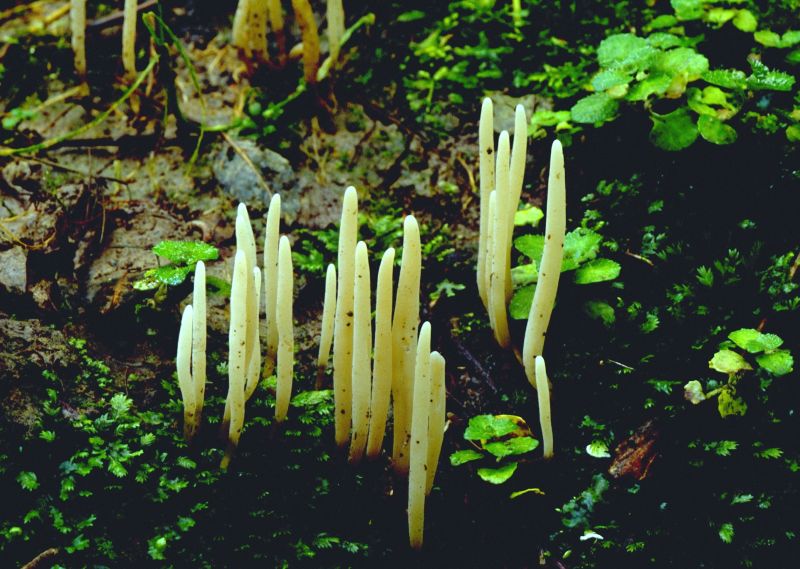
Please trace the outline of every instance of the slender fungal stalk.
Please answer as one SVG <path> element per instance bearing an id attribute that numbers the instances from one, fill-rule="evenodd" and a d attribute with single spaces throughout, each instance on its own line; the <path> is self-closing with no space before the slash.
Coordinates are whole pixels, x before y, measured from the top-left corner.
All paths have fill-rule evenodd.
<path id="1" fill-rule="evenodd" d="M 495 178 L 493 115 L 493 108 L 491 99 L 485 98 L 482 105 L 479 126 L 479 150 L 480 218 L 479 226 L 480 230 L 478 252 L 477 279 L 479 294 L 486 309 L 489 310 L 488 285 L 487 273 L 491 270 L 487 255 L 488 251 L 487 244 L 489 237 L 489 195 L 494 188 Z"/>
<path id="2" fill-rule="evenodd" d="M 267 35 L 268 6 L 264 0 L 261 0 L 253 4 L 249 20 L 250 32 L 250 40 L 254 54 L 262 62 L 269 62 Z"/>
<path id="3" fill-rule="evenodd" d="M 425 494 L 429 495 L 432 489 L 440 455 L 444 436 L 446 420 L 445 358 L 435 351 L 430 353 L 431 367 L 431 398 L 429 418 L 427 477 Z"/>
<path id="4" fill-rule="evenodd" d="M 245 388 L 245 401 L 249 400 L 257 388 L 261 378 L 262 367 L 260 341 L 260 302 L 262 277 L 260 268 L 256 266 L 252 269 L 253 286 L 254 310 L 252 314 L 255 316 L 255 321 L 253 345 L 253 351 L 248 363 L 248 367 Z"/>
<path id="5" fill-rule="evenodd" d="M 87 73 L 87 69 L 85 45 L 86 21 L 86 0 L 71 0 L 70 7 L 71 43 L 74 54 L 74 62 L 76 73 L 81 79 L 85 79 Z"/>
<path id="6" fill-rule="evenodd" d="M 342 0 L 327 0 L 327 28 L 331 65 L 334 66 L 337 62 L 345 29 L 345 17 Z"/>
<path id="7" fill-rule="evenodd" d="M 200 426 L 204 401 L 206 378 L 207 321 L 206 282 L 206 275 L 205 266 L 202 261 L 198 261 L 194 272 L 193 305 L 192 350 L 191 358 L 192 362 L 192 375 L 195 397 L 195 423 L 198 430 Z"/>
<path id="8" fill-rule="evenodd" d="M 367 441 L 369 422 L 369 408 L 371 389 L 371 364 L 370 360 L 371 346 L 371 289 L 368 253 L 366 245 L 363 241 L 359 241 L 355 250 L 354 313 L 353 322 L 352 389 L 352 426 L 349 457 L 350 463 L 358 463 L 363 456 Z"/>
<path id="9" fill-rule="evenodd" d="M 336 272 L 335 265 L 332 263 L 327 266 L 321 327 L 319 352 L 317 360 L 317 378 L 316 389 L 322 389 L 322 379 L 326 370 L 329 358 L 333 338 L 334 324 L 334 319 L 336 304 Z"/>
<path id="10" fill-rule="evenodd" d="M 422 547 L 424 528 L 424 512 L 428 465 L 428 432 L 431 390 L 431 361 L 430 344 L 431 330 L 430 323 L 426 322 L 421 326 L 417 345 L 414 378 L 411 434 L 408 503 L 408 518 L 410 546 L 417 551 Z"/>
<path id="11" fill-rule="evenodd" d="M 284 65 L 286 58 L 286 41 L 285 37 L 283 11 L 280 0 L 267 0 L 268 13 L 270 26 L 275 36 L 275 41 L 278 48 L 278 62 L 280 66 Z"/>
<path id="12" fill-rule="evenodd" d="M 293 376 L 294 354 L 293 307 L 293 269 L 291 255 L 291 249 L 288 237 L 282 236 L 279 243 L 279 262 L 276 312 L 278 332 L 277 377 L 276 400 L 276 421 L 281 422 L 286 418 L 291 396 Z"/>
<path id="13" fill-rule="evenodd" d="M 335 409 L 335 442 L 341 448 L 345 447 L 349 441 L 350 435 L 352 395 L 351 390 L 351 373 L 352 369 L 354 281 L 355 263 L 354 259 L 358 227 L 358 211 L 357 194 L 355 188 L 351 186 L 346 189 L 344 194 L 338 246 L 338 271 L 337 298 L 334 323 L 333 358 L 334 397 Z"/>
<path id="14" fill-rule="evenodd" d="M 523 105 L 517 105 L 515 112 L 515 129 L 510 161 L 508 214 L 505 261 L 506 269 L 505 283 L 506 303 L 510 300 L 513 293 L 513 286 L 511 278 L 511 254 L 515 215 L 518 208 L 524 181 L 525 167 L 527 148 L 527 119 Z"/>
<path id="15" fill-rule="evenodd" d="M 554 449 L 550 402 L 550 388 L 546 370 L 545 361 L 542 356 L 536 356 L 535 360 L 537 391 L 539 413 L 540 425 L 542 433 L 543 449 L 543 458 L 548 459 L 553 458 Z"/>
<path id="16" fill-rule="evenodd" d="M 192 351 L 192 333 L 193 311 L 192 305 L 187 305 L 183 312 L 179 334 L 176 361 L 176 366 L 179 384 L 184 406 L 184 437 L 188 442 L 192 439 L 195 429 L 195 395 L 190 366 Z"/>
<path id="17" fill-rule="evenodd" d="M 409 214 L 404 221 L 404 231 L 402 261 L 399 274 L 392 328 L 392 393 L 394 416 L 393 451 L 393 467 L 396 473 L 403 475 L 408 474 L 409 466 L 408 442 L 411 435 L 411 408 L 413 393 L 417 330 L 419 325 L 420 280 L 421 276 L 421 248 L 419 227 L 415 218 Z"/>
<path id="18" fill-rule="evenodd" d="M 138 16 L 137 8 L 138 4 L 138 0 L 125 0 L 124 5 L 124 13 L 122 33 L 122 54 L 123 66 L 126 78 L 131 81 L 135 79 L 137 75 L 136 68 L 135 47 Z"/>
<path id="19" fill-rule="evenodd" d="M 506 245 L 509 232 L 508 222 L 509 198 L 509 156 L 510 150 L 509 137 L 507 131 L 503 131 L 500 135 L 498 143 L 496 174 L 496 188 L 495 193 L 496 205 L 492 216 L 493 232 L 492 242 L 489 299 L 494 315 L 494 326 L 495 338 L 501 347 L 508 348 L 511 342 L 506 309 L 506 277 L 508 270 L 506 263 L 508 256 Z"/>
<path id="20" fill-rule="evenodd" d="M 301 30 L 303 49 L 303 57 L 304 77 L 307 84 L 312 85 L 316 83 L 320 56 L 320 48 L 318 31 L 312 8 L 310 4 L 309 0 L 292 0 L 292 5 L 296 19 Z"/>
<path id="21" fill-rule="evenodd" d="M 564 159 L 561 143 L 556 139 L 552 144 L 548 186 L 544 248 L 535 291 L 526 327 L 523 350 L 523 362 L 527 378 L 532 385 L 536 387 L 534 356 L 542 355 L 545 337 L 555 301 L 561 269 L 566 225 L 566 205 Z"/>
<path id="22" fill-rule="evenodd" d="M 489 195 L 487 207 L 487 230 L 485 260 L 486 258 L 486 269 L 484 277 L 484 285 L 488 296 L 491 290 L 491 285 L 492 263 L 494 247 L 496 219 L 497 201 L 497 194 L 496 190 L 492 190 Z M 496 322 L 494 306 L 490 299 L 487 309 L 490 323 L 490 327 L 494 334 L 496 329 Z"/>
<path id="23" fill-rule="evenodd" d="M 273 371 L 277 352 L 278 336 L 276 313 L 277 278 L 278 268 L 278 254 L 281 208 L 281 199 L 279 194 L 275 194 L 271 199 L 268 211 L 265 232 L 263 258 L 263 267 L 266 331 L 266 350 L 264 376 L 269 377 Z"/>
<path id="24" fill-rule="evenodd" d="M 239 0 L 233 21 L 232 30 L 232 45 L 244 51 L 246 57 L 250 57 L 251 53 L 251 46 L 250 35 L 251 29 L 249 23 L 253 0 Z"/>
<path id="25" fill-rule="evenodd" d="M 384 438 L 389 406 L 392 383 L 392 306 L 394 249 L 390 248 L 384 253 L 378 272 L 376 291 L 374 355 L 373 369 L 372 392 L 370 407 L 370 423 L 367 450 L 367 457 L 373 459 L 379 456 Z"/>

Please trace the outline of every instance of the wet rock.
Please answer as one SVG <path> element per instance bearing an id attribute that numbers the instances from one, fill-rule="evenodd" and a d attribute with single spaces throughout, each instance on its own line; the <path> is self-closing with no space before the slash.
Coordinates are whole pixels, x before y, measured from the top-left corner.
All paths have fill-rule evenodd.
<path id="1" fill-rule="evenodd" d="M 27 254 L 25 249 L 20 246 L 15 246 L 11 248 L 0 252 L 0 290 L 13 294 L 25 294 L 27 286 Z"/>

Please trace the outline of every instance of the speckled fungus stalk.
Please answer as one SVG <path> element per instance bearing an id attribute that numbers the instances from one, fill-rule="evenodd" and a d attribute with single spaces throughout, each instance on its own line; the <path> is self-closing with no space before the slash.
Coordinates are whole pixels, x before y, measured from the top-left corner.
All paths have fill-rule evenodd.
<path id="1" fill-rule="evenodd" d="M 194 386 L 195 402 L 195 432 L 199 429 L 201 422 L 205 391 L 206 377 L 207 322 L 206 283 L 206 275 L 205 266 L 202 261 L 198 261 L 194 272 L 193 305 L 192 350 L 191 360 L 192 372 L 192 381 Z"/>
<path id="2" fill-rule="evenodd" d="M 424 527 L 424 511 L 427 482 L 428 458 L 430 401 L 431 393 L 431 357 L 430 348 L 431 326 L 426 321 L 420 328 L 417 345 L 413 389 L 413 398 L 411 432 L 408 502 L 408 519 L 410 546 L 417 550 L 422 547 Z"/>
<path id="3" fill-rule="evenodd" d="M 358 463 L 363 456 L 367 441 L 369 422 L 369 409 L 371 389 L 371 291 L 368 252 L 366 245 L 363 241 L 359 241 L 355 250 L 355 270 L 354 293 L 353 326 L 352 379 L 352 426 L 349 456 L 350 463 Z"/>
<path id="4" fill-rule="evenodd" d="M 506 306 L 506 277 L 508 270 L 506 263 L 508 256 L 506 248 L 509 225 L 508 214 L 510 197 L 509 176 L 509 164 L 510 145 L 507 131 L 502 131 L 498 141 L 496 169 L 495 207 L 492 213 L 493 234 L 491 239 L 490 266 L 489 291 L 489 311 L 493 314 L 494 330 L 495 338 L 501 347 L 508 348 L 511 343 Z"/>
<path id="5" fill-rule="evenodd" d="M 435 351 L 430 353 L 431 367 L 431 394 L 428 431 L 428 446 L 427 477 L 425 494 L 429 495 L 432 490 L 442 446 L 446 424 L 446 403 L 445 372 L 446 362 L 442 355 Z"/>
<path id="6" fill-rule="evenodd" d="M 74 54 L 74 63 L 76 72 L 79 77 L 83 79 L 86 77 L 87 69 L 85 45 L 86 25 L 86 0 L 71 0 L 70 7 L 71 43 Z"/>
<path id="7" fill-rule="evenodd" d="M 261 371 L 260 328 L 259 322 L 262 276 L 260 268 L 256 266 L 252 268 L 252 280 L 253 282 L 252 293 L 249 293 L 254 302 L 252 312 L 248 312 L 248 324 L 255 320 L 254 326 L 249 326 L 248 333 L 253 333 L 253 347 L 251 355 L 247 365 L 247 372 L 245 388 L 245 401 L 249 400 L 255 391 L 261 379 Z"/>
<path id="8" fill-rule="evenodd" d="M 264 359 L 264 374 L 267 378 L 272 374 L 277 353 L 278 337 L 276 314 L 276 306 L 279 240 L 280 234 L 281 199 L 279 194 L 275 194 L 271 199 L 267 215 L 265 231 L 263 257 L 264 298 L 265 306 L 264 310 L 266 323 L 266 353 Z"/>
<path id="9" fill-rule="evenodd" d="M 124 5 L 124 14 L 122 32 L 122 56 L 123 66 L 126 78 L 131 81 L 136 79 L 137 74 L 136 69 L 135 47 L 136 37 L 138 0 L 125 0 Z"/>
<path id="10" fill-rule="evenodd" d="M 342 38 L 345 30 L 345 18 L 342 0 L 327 0 L 327 31 L 329 46 L 329 50 L 330 66 L 335 66 L 339 56 Z"/>
<path id="11" fill-rule="evenodd" d="M 537 284 L 527 322 L 523 350 L 523 362 L 527 378 L 532 385 L 536 387 L 535 357 L 543 354 L 546 333 L 554 305 L 561 270 L 566 226 L 566 204 L 564 159 L 561 143 L 557 140 L 552 143 L 548 185 L 544 247 L 538 274 Z"/>
<path id="12" fill-rule="evenodd" d="M 268 6 L 264 1 L 248 0 L 239 0 L 234 17 L 232 33 L 232 44 L 241 50 L 247 58 L 254 55 L 262 61 L 268 61 L 269 57 L 267 47 L 267 30 Z"/>
<path id="13" fill-rule="evenodd" d="M 247 262 L 245 252 L 241 249 L 236 252 L 234 264 L 230 301 L 229 351 L 228 368 L 229 382 L 226 409 L 229 414 L 228 439 L 228 446 L 220 465 L 222 469 L 227 469 L 239 440 L 244 421 L 245 399 L 244 395 L 247 366 L 246 354 L 247 320 L 246 308 L 247 304 L 247 287 L 251 278 L 247 271 Z"/>
<path id="14" fill-rule="evenodd" d="M 505 261 L 506 271 L 505 279 L 506 291 L 506 301 L 510 301 L 513 291 L 511 276 L 511 253 L 515 215 L 518 209 L 524 180 L 525 166 L 527 151 L 527 119 L 523 105 L 517 105 L 515 111 L 515 119 L 514 136 L 511 153 L 509 177 L 509 201 L 507 205 L 507 231 L 505 247 L 506 257 Z"/>
<path id="15" fill-rule="evenodd" d="M 535 363 L 538 403 L 540 424 L 542 433 L 543 451 L 543 456 L 546 460 L 552 458 L 554 453 L 553 438 L 550 403 L 550 388 L 546 370 L 545 361 L 542 356 L 536 356 Z"/>
<path id="16" fill-rule="evenodd" d="M 481 110 L 479 126 L 479 159 L 480 211 L 477 275 L 477 281 L 479 293 L 485 308 L 489 310 L 488 283 L 488 275 L 491 269 L 487 266 L 489 230 L 490 221 L 489 210 L 489 199 L 495 183 L 495 170 L 493 116 L 493 106 L 490 98 L 484 98 Z"/>
<path id="17" fill-rule="evenodd" d="M 376 459 L 380 454 L 385 432 L 391 393 L 392 381 L 392 306 L 394 249 L 390 248 L 383 254 L 378 273 L 376 291 L 374 357 L 373 368 L 372 393 L 370 407 L 370 423 L 366 454 L 369 459 Z"/>
<path id="18" fill-rule="evenodd" d="M 249 18 L 255 0 L 239 0 L 234 16 L 232 27 L 232 45 L 244 51 L 246 56 L 250 56 L 251 52 L 250 33 Z"/>
<path id="19" fill-rule="evenodd" d="M 286 418 L 291 396 L 294 362 L 293 302 L 293 269 L 291 255 L 291 249 L 288 237 L 281 236 L 279 246 L 278 283 L 276 312 L 278 332 L 277 373 L 276 404 L 276 421 L 281 422 Z"/>
<path id="20" fill-rule="evenodd" d="M 188 441 L 192 439 L 195 428 L 195 390 L 191 372 L 192 339 L 193 311 L 192 305 L 187 305 L 184 310 L 181 321 L 176 358 L 176 366 L 179 384 L 184 407 L 184 438 Z"/>
<path id="21" fill-rule="evenodd" d="M 317 374 L 316 389 L 322 389 L 322 379 L 325 373 L 330 355 L 330 351 L 333 339 L 334 325 L 334 319 L 336 303 L 336 272 L 335 265 L 332 263 L 327 266 L 321 326 L 319 351 L 317 361 Z"/>
<path id="22" fill-rule="evenodd" d="M 278 50 L 278 63 L 281 67 L 286 59 L 286 51 L 285 26 L 284 22 L 283 11 L 280 0 L 267 0 L 268 13 L 270 26 L 273 32 Z"/>
<path id="23" fill-rule="evenodd" d="M 292 5 L 297 22 L 301 30 L 303 49 L 303 64 L 305 81 L 310 85 L 316 84 L 317 79 L 317 71 L 319 66 L 320 50 L 319 36 L 317 26 L 309 0 L 292 0 Z"/>
<path id="24" fill-rule="evenodd" d="M 349 186 L 344 195 L 339 235 L 338 252 L 338 275 L 336 308 L 334 322 L 333 359 L 333 371 L 335 414 L 335 440 L 338 447 L 344 448 L 350 440 L 351 410 L 352 401 L 351 382 L 353 339 L 353 319 L 355 255 L 358 227 L 358 207 L 356 188 Z"/>
<path id="25" fill-rule="evenodd" d="M 392 393 L 394 416 L 393 451 L 393 467 L 396 473 L 403 475 L 407 474 L 409 470 L 408 442 L 410 438 L 411 422 L 411 408 L 413 392 L 417 333 L 419 322 L 420 285 L 421 271 L 421 248 L 419 227 L 415 218 L 409 214 L 404 221 L 403 251 L 397 289 L 392 328 Z"/>

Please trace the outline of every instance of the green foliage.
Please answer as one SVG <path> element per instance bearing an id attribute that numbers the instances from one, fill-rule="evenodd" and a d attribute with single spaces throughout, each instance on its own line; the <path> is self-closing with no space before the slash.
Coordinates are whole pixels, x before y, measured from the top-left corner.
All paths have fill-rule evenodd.
<path id="1" fill-rule="evenodd" d="M 491 484 L 503 484 L 516 472 L 521 457 L 535 450 L 539 445 L 539 441 L 532 437 L 530 431 L 524 421 L 520 417 L 509 415 L 479 415 L 471 418 L 464 434 L 465 440 L 472 442 L 475 448 L 459 450 L 450 455 L 450 465 L 457 466 L 476 461 L 484 461 L 494 459 L 495 466 L 484 466 L 477 469 L 478 477 Z"/>
<path id="2" fill-rule="evenodd" d="M 153 247 L 153 253 L 168 260 L 170 264 L 145 271 L 144 276 L 133 283 L 133 288 L 142 291 L 154 290 L 163 286 L 179 286 L 193 270 L 198 261 L 210 261 L 218 259 L 218 249 L 212 245 L 201 242 L 175 241 L 162 241 Z"/>

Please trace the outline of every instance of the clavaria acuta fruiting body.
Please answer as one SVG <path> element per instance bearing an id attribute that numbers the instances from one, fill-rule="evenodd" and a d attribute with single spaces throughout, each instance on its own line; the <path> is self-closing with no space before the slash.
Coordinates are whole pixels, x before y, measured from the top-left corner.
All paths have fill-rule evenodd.
<path id="1" fill-rule="evenodd" d="M 363 241 L 359 241 L 355 250 L 355 268 L 353 324 L 352 379 L 352 427 L 349 454 L 350 463 L 358 463 L 363 456 L 366 445 L 369 425 L 369 409 L 371 389 L 371 297 L 370 274 L 367 246 Z"/>
<path id="2" fill-rule="evenodd" d="M 408 473 L 409 465 L 408 442 L 410 438 L 411 422 L 411 411 L 419 318 L 420 283 L 421 273 L 421 248 L 419 227 L 415 218 L 409 214 L 404 221 L 403 251 L 398 281 L 392 328 L 392 395 L 394 415 L 393 451 L 393 467 L 396 473 L 403 475 Z"/>
<path id="3" fill-rule="evenodd" d="M 226 408 L 229 415 L 228 428 L 228 447 L 221 463 L 221 469 L 227 469 L 239 440 L 244 421 L 245 399 L 245 385 L 247 368 L 246 351 L 247 327 L 247 316 L 246 312 L 248 283 L 253 279 L 248 273 L 246 256 L 243 250 L 239 249 L 235 255 L 230 301 L 229 355 L 228 364 L 228 377 L 229 381 Z"/>
<path id="4" fill-rule="evenodd" d="M 427 477 L 425 494 L 429 495 L 432 490 L 443 441 L 446 423 L 446 402 L 445 371 L 446 363 L 444 357 L 438 352 L 434 351 L 430 353 L 431 367 L 431 394 L 428 431 L 428 446 Z"/>
<path id="5" fill-rule="evenodd" d="M 330 61 L 329 66 L 335 66 L 339 56 L 342 38 L 345 30 L 345 18 L 342 0 L 328 0 L 326 13 L 327 15 L 327 31 L 329 46 L 329 57 Z"/>
<path id="6" fill-rule="evenodd" d="M 515 111 L 515 120 L 514 135 L 511 152 L 509 176 L 509 200 L 506 214 L 508 218 L 505 248 L 506 258 L 505 262 L 506 272 L 505 279 L 506 291 L 506 301 L 510 301 L 513 291 L 511 276 L 511 253 L 515 215 L 518 209 L 524 181 L 525 166 L 527 151 L 527 120 L 523 105 L 517 105 Z"/>
<path id="7" fill-rule="evenodd" d="M 490 313 L 493 313 L 494 330 L 495 338 L 501 347 L 508 348 L 511 343 L 506 307 L 506 275 L 508 271 L 506 264 L 508 257 L 506 249 L 508 230 L 508 212 L 510 199 L 509 174 L 510 146 L 508 133 L 504 130 L 500 135 L 498 142 L 496 169 L 495 205 L 492 212 L 492 220 L 493 234 L 491 238 L 489 292 Z"/>
<path id="8" fill-rule="evenodd" d="M 123 66 L 126 78 L 131 81 L 135 79 L 137 75 L 136 70 L 135 45 L 136 39 L 138 0 L 125 0 L 124 5 L 124 12 L 122 32 L 122 56 Z"/>
<path id="9" fill-rule="evenodd" d="M 293 269 L 291 255 L 291 249 L 288 237 L 282 236 L 279 243 L 279 257 L 276 316 L 278 332 L 276 407 L 276 421 L 281 422 L 286 418 L 291 396 L 294 360 L 293 303 Z"/>
<path id="10" fill-rule="evenodd" d="M 527 378 L 532 386 L 536 387 L 535 357 L 543 354 L 546 333 L 555 301 L 562 264 L 566 223 L 566 204 L 564 159 L 561 143 L 557 140 L 552 143 L 548 185 L 544 247 L 538 274 L 537 284 L 527 322 L 523 350 L 523 362 Z"/>
<path id="11" fill-rule="evenodd" d="M 535 363 L 538 402 L 540 423 L 542 433 L 543 451 L 543 456 L 546 460 L 552 458 L 554 453 L 553 438 L 550 404 L 550 388 L 546 370 L 545 361 L 542 356 L 536 356 Z"/>
<path id="12" fill-rule="evenodd" d="M 328 265 L 326 273 L 322 320 L 321 322 L 320 343 L 317 361 L 317 374 L 316 389 L 322 389 L 322 379 L 326 371 L 333 339 L 335 310 L 336 304 L 336 272 L 335 265 L 332 263 Z"/>
<path id="13" fill-rule="evenodd" d="M 195 431 L 199 430 L 204 402 L 206 378 L 207 323 L 206 280 L 205 264 L 199 260 L 196 265 L 194 274 L 193 303 L 193 312 L 191 370 L 195 396 Z"/>
<path id="14" fill-rule="evenodd" d="M 385 432 L 391 393 L 392 381 L 392 319 L 393 267 L 395 252 L 394 248 L 390 248 L 383 254 L 378 273 L 376 291 L 374 355 L 372 390 L 370 407 L 371 413 L 367 448 L 366 453 L 368 458 L 373 459 L 377 458 L 380 454 Z"/>
<path id="15" fill-rule="evenodd" d="M 250 57 L 254 55 L 262 61 L 268 61 L 267 36 L 268 5 L 263 1 L 251 0 L 239 0 L 234 17 L 232 33 L 232 44 L 243 51 L 246 57 Z"/>
<path id="16" fill-rule="evenodd" d="M 280 0 L 267 0 L 268 13 L 270 26 L 273 32 L 278 50 L 278 63 L 281 67 L 285 63 L 286 55 L 285 22 L 284 22 L 283 11 Z"/>
<path id="17" fill-rule="evenodd" d="M 352 403 L 351 382 L 353 338 L 353 319 L 355 256 L 358 226 L 358 211 L 357 194 L 355 188 L 351 186 L 345 190 L 343 202 L 338 245 L 338 272 L 337 297 L 334 324 L 333 359 L 333 372 L 335 415 L 335 440 L 338 447 L 344 448 L 350 440 L 351 410 Z"/>
<path id="18" fill-rule="evenodd" d="M 276 314 L 277 282 L 278 266 L 278 256 L 280 231 L 281 199 L 279 194 L 275 194 L 271 199 L 268 210 L 265 231 L 263 257 L 264 298 L 265 306 L 264 310 L 266 323 L 266 349 L 264 371 L 265 376 L 271 375 L 274 368 L 277 353 L 278 337 Z"/>
<path id="19" fill-rule="evenodd" d="M 195 389 L 192 379 L 191 368 L 193 310 L 192 305 L 187 305 L 184 310 L 181 321 L 176 358 L 176 365 L 178 380 L 184 407 L 184 438 L 188 441 L 192 439 L 194 433 L 195 417 Z"/>
<path id="20" fill-rule="evenodd" d="M 320 51 L 319 35 L 316 22 L 314 18 L 313 10 L 308 0 L 292 0 L 292 5 L 297 22 L 301 30 L 303 49 L 302 56 L 305 82 L 313 86 L 317 81 L 317 71 L 319 67 Z"/>
<path id="21" fill-rule="evenodd" d="M 431 327 L 426 321 L 420 328 L 416 349 L 411 426 L 409 483 L 408 498 L 408 519 L 410 544 L 413 549 L 421 549 L 423 540 L 424 520 L 424 509 L 427 481 L 429 434 L 428 430 L 431 401 L 431 359 L 430 349 Z"/>
<path id="22" fill-rule="evenodd" d="M 477 281 L 479 293 L 485 308 L 489 310 L 488 283 L 488 274 L 491 269 L 486 267 L 489 248 L 488 241 L 490 233 L 489 197 L 494 188 L 495 176 L 494 138 L 493 123 L 493 106 L 490 98 L 485 98 L 482 105 L 479 126 L 479 158 L 480 210 L 478 260 L 477 271 Z"/>
<path id="23" fill-rule="evenodd" d="M 86 77 L 87 69 L 85 45 L 86 25 L 86 0 L 71 0 L 70 7 L 71 43 L 74 54 L 74 64 L 77 75 L 82 79 Z"/>
<path id="24" fill-rule="evenodd" d="M 248 362 L 245 389 L 245 401 L 249 400 L 255 391 L 261 378 L 261 366 L 260 333 L 259 319 L 262 277 L 260 268 L 256 266 L 252 269 L 253 288 L 252 297 L 254 300 L 253 312 L 248 312 L 248 318 L 255 321 L 255 325 L 252 330 L 248 327 L 248 331 L 254 333 L 253 342 L 253 348 L 252 353 Z"/>

